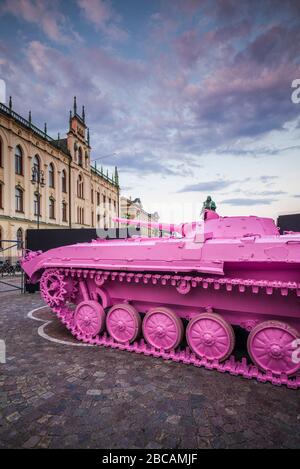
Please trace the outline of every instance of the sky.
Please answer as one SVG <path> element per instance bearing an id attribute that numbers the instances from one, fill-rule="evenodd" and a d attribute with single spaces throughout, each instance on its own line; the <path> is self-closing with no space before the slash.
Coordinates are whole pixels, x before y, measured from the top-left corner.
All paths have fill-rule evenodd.
<path id="1" fill-rule="evenodd" d="M 42 128 L 46 121 L 49 134 L 55 138 L 59 131 L 62 137 L 68 129 L 68 118 L 74 94 L 79 108 L 85 104 L 86 121 L 91 133 L 92 159 L 110 155 L 101 162 L 111 171 L 118 165 L 122 195 L 140 198 L 145 209 L 159 212 L 161 219 L 183 221 L 197 217 L 203 201 L 208 194 L 212 196 L 221 215 L 255 215 L 276 217 L 280 214 L 300 212 L 300 104 L 292 100 L 292 82 L 300 78 L 300 0 L 164 0 L 0 0 L 0 77 L 6 81 L 7 96 L 12 95 L 14 110 L 26 117 L 30 108 L 33 122 Z"/>

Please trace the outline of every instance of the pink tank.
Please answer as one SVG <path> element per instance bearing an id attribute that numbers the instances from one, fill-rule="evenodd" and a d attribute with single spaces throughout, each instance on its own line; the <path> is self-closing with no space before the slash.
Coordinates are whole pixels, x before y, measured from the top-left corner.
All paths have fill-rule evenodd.
<path id="1" fill-rule="evenodd" d="M 162 238 L 133 237 L 128 239 L 98 240 L 54 249 L 44 252 L 28 252 L 22 261 L 22 266 L 32 282 L 40 281 L 41 295 L 75 337 L 91 344 L 108 346 L 187 363 L 276 384 L 285 384 L 292 388 L 300 388 L 300 233 L 280 234 L 272 219 L 253 216 L 247 217 L 219 217 L 214 211 L 206 210 L 201 221 L 178 225 L 156 224 L 150 226 L 166 230 L 173 234 Z M 235 344 L 235 325 L 249 331 L 247 347 L 249 356 L 238 362 L 233 356 Z M 148 225 L 139 221 L 118 219 L 129 224 Z"/>

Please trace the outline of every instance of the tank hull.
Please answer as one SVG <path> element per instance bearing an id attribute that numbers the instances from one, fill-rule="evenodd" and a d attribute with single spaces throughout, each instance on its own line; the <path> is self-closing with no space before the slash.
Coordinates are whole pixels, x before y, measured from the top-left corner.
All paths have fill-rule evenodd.
<path id="1" fill-rule="evenodd" d="M 296 388 L 300 386 L 300 235 L 291 233 L 280 236 L 271 220 L 254 217 L 219 218 L 216 214 L 198 229 L 195 222 L 189 225 L 184 236 L 184 225 L 180 225 L 183 236 L 179 238 L 137 238 L 122 240 L 100 240 L 54 249 L 44 253 L 28 253 L 21 264 L 33 283 L 39 280 L 43 298 L 64 323 L 75 337 L 92 344 L 109 346 L 183 361 L 207 367 L 239 374 Z M 235 332 L 237 325 L 249 334 L 247 348 L 252 364 L 245 357 L 239 365 L 230 356 L 234 352 Z M 188 348 L 183 352 L 184 334 Z"/>

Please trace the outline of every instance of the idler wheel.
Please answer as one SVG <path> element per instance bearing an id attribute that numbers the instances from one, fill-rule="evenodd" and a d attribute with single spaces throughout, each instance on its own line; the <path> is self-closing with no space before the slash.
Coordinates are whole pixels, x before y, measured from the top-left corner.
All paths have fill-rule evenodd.
<path id="1" fill-rule="evenodd" d="M 183 325 L 181 320 L 173 311 L 168 308 L 162 307 L 158 307 L 150 310 L 145 316 L 143 322 L 143 331 L 144 337 L 148 344 L 158 349 L 169 350 L 177 348 L 181 341 L 183 336 Z"/>
<path id="2" fill-rule="evenodd" d="M 103 330 L 105 323 L 105 313 L 103 307 L 96 301 L 89 300 L 87 301 L 81 301 L 76 308 L 74 316 L 74 321 L 75 325 L 80 332 L 88 336 L 92 337 L 98 334 Z"/>
<path id="3" fill-rule="evenodd" d="M 134 307 L 126 303 L 116 304 L 117 305 L 112 306 L 107 314 L 106 321 L 106 328 L 110 336 L 116 341 L 120 343 L 130 343 L 134 341 L 140 333 L 141 327 L 141 319 L 139 314 Z"/>
<path id="4" fill-rule="evenodd" d="M 220 315 L 212 313 L 203 313 L 194 317 L 189 323 L 186 330 L 186 338 L 190 348 L 198 357 L 213 360 L 223 361 L 231 355 L 235 344 L 235 336 L 231 325 L 224 319 Z"/>
<path id="5" fill-rule="evenodd" d="M 300 337 L 297 331 L 285 323 L 277 321 L 267 321 L 257 325 L 250 333 L 247 346 L 249 354 L 252 360 L 258 368 L 265 372 L 270 371 L 277 376 L 283 373 L 287 375 L 294 375 L 300 368 L 300 364 L 294 354 L 299 346 L 296 341 Z"/>

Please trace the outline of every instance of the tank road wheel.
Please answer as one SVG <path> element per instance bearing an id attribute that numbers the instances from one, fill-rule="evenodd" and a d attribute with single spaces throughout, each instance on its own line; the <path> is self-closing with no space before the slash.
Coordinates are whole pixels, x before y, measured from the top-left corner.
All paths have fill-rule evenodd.
<path id="1" fill-rule="evenodd" d="M 248 339 L 248 351 L 251 358 L 257 367 L 264 371 L 270 371 L 276 375 L 283 373 L 287 375 L 294 375 L 300 368 L 300 363 L 295 363 L 292 358 L 292 355 L 295 350 L 292 343 L 297 339 L 299 339 L 299 335 L 296 330 L 289 326 L 288 324 L 277 321 L 266 321 L 256 326 L 250 333 Z"/>
<path id="2" fill-rule="evenodd" d="M 144 337 L 148 344 L 158 349 L 168 350 L 177 348 L 181 341 L 183 336 L 183 325 L 181 319 L 170 309 L 163 307 L 152 308 L 145 316 L 142 324 Z"/>
<path id="3" fill-rule="evenodd" d="M 141 328 L 141 319 L 139 314 L 134 307 L 130 305 L 125 303 L 120 303 L 122 304 L 117 304 L 110 308 L 106 318 L 106 327 L 109 334 L 114 340 L 120 343 L 132 342 L 136 339 L 140 332 Z"/>
<path id="4" fill-rule="evenodd" d="M 56 269 L 50 269 L 44 271 L 41 277 L 40 282 L 40 288 L 41 294 L 46 303 L 51 307 L 56 306 L 64 302 L 66 297 L 68 294 L 68 287 L 63 275 Z"/>
<path id="5" fill-rule="evenodd" d="M 220 316 L 220 315 L 212 313 L 202 313 L 190 320 L 186 330 L 186 335 L 187 341 L 191 349 L 198 357 L 212 360 L 215 359 L 222 361 L 229 357 L 233 350 L 235 343 L 235 336 L 231 325 Z"/>
<path id="6" fill-rule="evenodd" d="M 74 321 L 77 328 L 80 332 L 88 336 L 92 337 L 98 334 L 103 330 L 105 323 L 105 315 L 103 307 L 96 301 L 89 300 L 87 301 L 81 301 L 76 308 L 74 316 Z"/>

